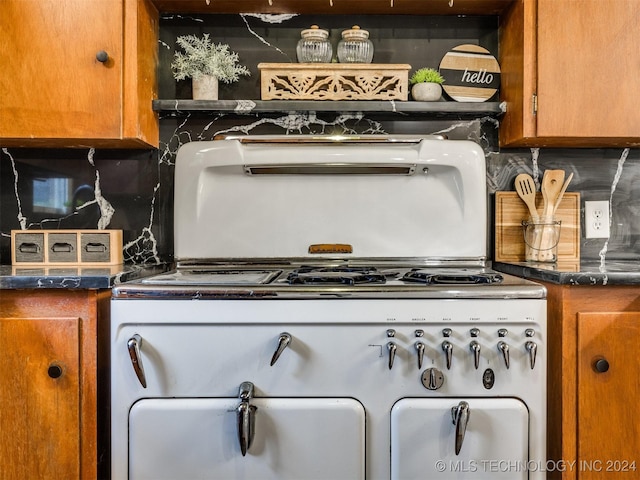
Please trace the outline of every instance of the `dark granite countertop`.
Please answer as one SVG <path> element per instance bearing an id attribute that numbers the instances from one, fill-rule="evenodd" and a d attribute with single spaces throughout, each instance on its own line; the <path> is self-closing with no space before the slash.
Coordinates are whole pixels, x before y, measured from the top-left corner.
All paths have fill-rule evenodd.
<path id="1" fill-rule="evenodd" d="M 551 264 L 527 262 L 510 263 L 494 262 L 492 266 L 495 270 L 535 281 L 543 281 L 556 284 L 569 285 L 600 285 L 604 286 L 625 285 L 640 285 L 640 259 L 622 259 L 624 260 L 588 261 L 583 261 L 579 263 L 565 263 Z"/>
<path id="2" fill-rule="evenodd" d="M 36 266 L 31 267 L 6 265 L 0 265 L 0 289 L 32 289 L 55 288 L 78 289 L 109 289 L 117 284 L 160 273 L 168 270 L 171 266 L 166 264 L 152 265 L 135 265 L 121 264 L 110 266 Z"/>

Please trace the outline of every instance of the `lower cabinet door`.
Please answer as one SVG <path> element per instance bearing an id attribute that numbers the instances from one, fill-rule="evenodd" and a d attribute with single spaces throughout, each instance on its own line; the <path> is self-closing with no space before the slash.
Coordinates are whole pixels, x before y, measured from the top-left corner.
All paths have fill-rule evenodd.
<path id="1" fill-rule="evenodd" d="M 422 478 L 431 480 L 454 479 L 524 480 L 529 478 L 528 451 L 528 411 L 525 404 L 517 399 L 505 398 L 448 398 L 430 399 L 408 398 L 397 401 L 391 411 L 391 480 L 405 480 Z"/>
<path id="2" fill-rule="evenodd" d="M 240 445 L 239 399 L 235 398 L 140 399 L 130 410 L 129 427 L 129 480 L 217 479 L 254 480 L 279 479 L 356 480 L 365 478 L 365 411 L 361 403 L 351 398 L 252 398 L 249 403 L 252 413 L 252 421 L 244 423 L 251 432 L 244 430 L 253 439 L 243 457 Z"/>

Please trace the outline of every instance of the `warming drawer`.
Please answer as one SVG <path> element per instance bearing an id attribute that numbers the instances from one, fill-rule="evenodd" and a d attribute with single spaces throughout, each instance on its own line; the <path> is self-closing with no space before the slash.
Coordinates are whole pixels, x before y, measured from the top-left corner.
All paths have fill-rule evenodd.
<path id="1" fill-rule="evenodd" d="M 391 411 L 391 480 L 405 480 L 422 478 L 436 480 L 524 480 L 528 479 L 529 415 L 526 405 L 516 398 L 444 398 L 432 399 L 406 398 L 398 401 Z M 464 424 L 465 412 L 457 410 L 461 403 L 466 403 L 466 428 Z M 465 436 L 456 444 L 456 432 Z M 457 412 L 460 427 L 453 422 Z"/>

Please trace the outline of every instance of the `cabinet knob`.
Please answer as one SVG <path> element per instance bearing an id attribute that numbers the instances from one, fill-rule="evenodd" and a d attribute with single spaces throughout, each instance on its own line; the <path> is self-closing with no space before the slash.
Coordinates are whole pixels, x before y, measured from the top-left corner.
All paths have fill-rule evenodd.
<path id="1" fill-rule="evenodd" d="M 55 379 L 59 378 L 63 375 L 63 370 L 62 366 L 57 363 L 53 362 L 55 363 L 51 363 L 48 367 L 47 373 L 50 378 Z"/>
<path id="2" fill-rule="evenodd" d="M 106 63 L 109 59 L 109 56 L 107 52 L 103 50 L 97 52 L 96 57 L 97 60 L 102 63 Z"/>
<path id="3" fill-rule="evenodd" d="M 594 370 L 599 373 L 604 373 L 608 371 L 609 369 L 609 363 L 606 359 L 602 358 L 601 358 L 594 360 L 593 366 Z"/>

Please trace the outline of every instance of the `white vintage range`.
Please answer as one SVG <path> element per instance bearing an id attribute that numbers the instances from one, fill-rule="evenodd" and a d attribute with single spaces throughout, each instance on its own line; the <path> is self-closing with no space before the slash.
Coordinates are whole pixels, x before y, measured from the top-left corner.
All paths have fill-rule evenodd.
<path id="1" fill-rule="evenodd" d="M 484 152 L 474 143 L 433 137 L 383 136 L 339 137 L 295 136 L 249 136 L 186 144 L 178 151 L 175 180 L 175 271 L 115 288 L 112 304 L 111 367 L 112 379 L 112 474 L 114 479 L 238 479 L 353 480 L 414 479 L 544 479 L 546 379 L 546 301 L 543 287 L 492 271 L 485 266 L 487 210 Z"/>

